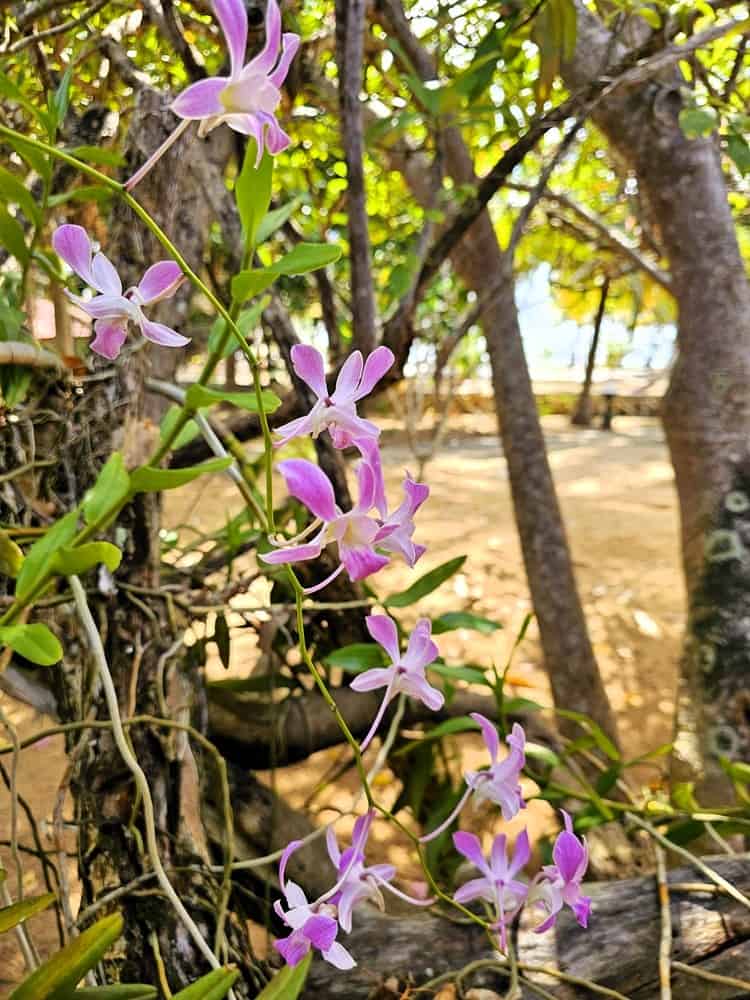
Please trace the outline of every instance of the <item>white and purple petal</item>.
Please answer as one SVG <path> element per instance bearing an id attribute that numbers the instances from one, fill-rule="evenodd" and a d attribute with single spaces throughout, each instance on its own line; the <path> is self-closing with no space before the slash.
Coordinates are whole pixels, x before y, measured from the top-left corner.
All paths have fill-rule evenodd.
<path id="1" fill-rule="evenodd" d="M 200 120 L 223 114 L 226 109 L 221 100 L 221 95 L 229 83 L 228 79 L 224 77 L 209 77 L 190 85 L 175 98 L 171 105 L 171 110 L 181 118 L 191 120 Z"/>
<path id="2" fill-rule="evenodd" d="M 370 615 L 365 618 L 365 624 L 370 635 L 389 655 L 393 663 L 398 663 L 400 656 L 397 627 L 393 619 L 387 615 Z"/>
<path id="3" fill-rule="evenodd" d="M 320 518 L 325 522 L 332 522 L 339 516 L 336 508 L 334 492 L 331 482 L 318 466 L 311 462 L 303 459 L 291 459 L 278 463 L 277 468 L 284 478 L 289 493 L 304 504 L 315 516 Z"/>
<path id="4" fill-rule="evenodd" d="M 137 287 L 141 301 L 140 305 L 148 305 L 165 299 L 174 294 L 184 278 L 183 272 L 177 263 L 171 260 L 158 262 L 147 269 Z"/>
<path id="5" fill-rule="evenodd" d="M 244 0 L 213 0 L 214 11 L 226 40 L 230 55 L 232 79 L 237 78 L 242 70 L 246 54 L 248 29 L 247 14 Z"/>

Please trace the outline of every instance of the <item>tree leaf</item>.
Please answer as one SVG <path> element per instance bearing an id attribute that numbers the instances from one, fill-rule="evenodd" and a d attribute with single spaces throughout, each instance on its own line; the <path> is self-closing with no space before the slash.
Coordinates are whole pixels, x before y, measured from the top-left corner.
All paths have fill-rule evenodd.
<path id="1" fill-rule="evenodd" d="M 23 600 L 33 588 L 40 577 L 44 574 L 56 551 L 71 542 L 76 533 L 78 518 L 78 510 L 73 510 L 58 521 L 40 538 L 32 546 L 25 555 L 24 561 L 16 582 L 16 598 Z"/>
<path id="2" fill-rule="evenodd" d="M 382 647 L 375 643 L 353 643 L 333 652 L 326 656 L 324 661 L 327 665 L 339 667 L 345 671 L 358 673 L 370 668 L 384 666 L 387 662 L 387 657 Z"/>
<path id="3" fill-rule="evenodd" d="M 122 453 L 114 452 L 102 468 L 93 486 L 87 492 L 84 497 L 82 507 L 85 522 L 89 525 L 97 523 L 108 510 L 127 496 L 130 486 L 130 478 L 124 464 Z"/>
<path id="4" fill-rule="evenodd" d="M 739 171 L 743 176 L 750 173 L 750 146 L 743 136 L 737 132 L 731 132 L 727 138 L 727 152 L 730 157 Z"/>
<path id="5" fill-rule="evenodd" d="M 30 917 L 48 908 L 55 900 L 55 893 L 49 893 L 34 897 L 29 897 L 0 909 L 0 934 L 4 933 L 21 924 Z"/>
<path id="6" fill-rule="evenodd" d="M 52 560 L 52 567 L 55 572 L 64 576 L 81 575 L 101 564 L 105 565 L 110 572 L 114 572 L 119 566 L 122 558 L 122 551 L 111 543 L 103 541 L 88 543 L 74 547 L 64 547 L 58 550 Z"/>
<path id="7" fill-rule="evenodd" d="M 297 1000 L 305 983 L 312 958 L 311 952 L 296 966 L 286 966 L 279 971 L 255 999 L 257 1000 Z"/>
<path id="8" fill-rule="evenodd" d="M 0 643 L 4 644 L 31 662 L 44 666 L 50 666 L 61 661 L 63 654 L 63 649 L 58 639 L 44 623 L 35 623 L 33 624 L 12 625 L 0 627 Z"/>
<path id="9" fill-rule="evenodd" d="M 385 607 L 403 608 L 416 602 L 435 590 L 458 571 L 466 560 L 467 556 L 463 555 L 454 558 L 442 564 L 421 577 L 406 590 L 390 596 L 383 602 Z"/>
<path id="10" fill-rule="evenodd" d="M 225 458 L 218 458 L 206 461 L 198 465 L 180 469 L 164 469 L 147 466 L 140 467 L 130 474 L 130 487 L 132 493 L 149 492 L 159 492 L 179 487 L 193 481 L 203 475 L 224 471 L 231 465 L 233 460 L 230 455 Z"/>
<path id="11" fill-rule="evenodd" d="M 253 249 L 256 245 L 257 231 L 269 208 L 272 191 L 273 159 L 268 152 L 264 152 L 260 163 L 256 168 L 257 146 L 255 140 L 249 137 L 246 148 L 242 168 L 235 183 L 235 199 L 242 226 L 246 246 Z"/>
<path id="12" fill-rule="evenodd" d="M 432 635 L 438 635 L 450 631 L 462 628 L 475 631 L 485 635 L 491 634 L 495 631 L 504 627 L 501 623 L 469 612 L 448 612 L 433 620 L 432 625 Z"/>
<path id="13" fill-rule="evenodd" d="M 258 402 L 256 394 L 252 392 L 243 393 L 212 389 L 197 383 L 190 386 L 186 394 L 186 403 L 191 409 L 195 410 L 213 405 L 217 403 L 227 402 L 241 409 L 251 412 L 258 412 Z M 281 404 L 281 400 L 272 391 L 264 390 L 261 395 L 264 412 L 268 414 L 273 413 Z"/>
<path id="14" fill-rule="evenodd" d="M 10 1000 L 65 1000 L 70 990 L 101 960 L 108 949 L 122 934 L 124 923 L 122 915 L 114 914 L 102 919 L 83 932 L 28 977 L 11 995 Z"/>
<path id="15" fill-rule="evenodd" d="M 695 138 L 710 135 L 716 128 L 718 123 L 716 113 L 710 108 L 687 107 L 681 110 L 679 116 L 679 124 L 686 137 Z"/>
<path id="16" fill-rule="evenodd" d="M 215 969 L 173 996 L 173 1000 L 221 1000 L 238 979 L 239 970 L 226 968 Z"/>

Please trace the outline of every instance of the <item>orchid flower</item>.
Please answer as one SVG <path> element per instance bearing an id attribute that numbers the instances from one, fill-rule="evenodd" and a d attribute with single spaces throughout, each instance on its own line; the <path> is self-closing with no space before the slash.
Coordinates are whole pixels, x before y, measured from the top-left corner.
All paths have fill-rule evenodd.
<path id="1" fill-rule="evenodd" d="M 492 928 L 499 932 L 502 951 L 506 950 L 506 930 L 520 910 L 527 898 L 528 886 L 514 878 L 530 858 L 530 846 L 527 832 L 525 828 L 519 835 L 515 843 L 512 861 L 508 861 L 506 850 L 506 837 L 503 833 L 495 837 L 488 862 L 484 857 L 479 839 L 476 835 L 466 832 L 458 832 L 453 835 L 454 844 L 459 853 L 472 862 L 481 873 L 481 877 L 468 881 L 455 892 L 454 900 L 462 905 L 481 897 L 493 907 L 495 920 Z"/>
<path id="2" fill-rule="evenodd" d="M 385 889 L 408 903 L 421 906 L 432 905 L 435 899 L 417 899 L 397 889 L 390 884 L 396 873 L 395 867 L 388 864 L 365 865 L 365 847 L 375 812 L 371 810 L 366 814 L 358 818 L 355 823 L 351 847 L 341 852 L 332 827 L 327 828 L 326 837 L 328 853 L 339 877 L 338 890 L 326 900 L 337 907 L 339 924 L 348 934 L 351 930 L 353 909 L 365 899 L 371 900 L 383 911 L 384 905 L 381 889 Z"/>
<path id="3" fill-rule="evenodd" d="M 385 518 L 375 539 L 375 544 L 385 552 L 401 555 L 408 566 L 413 567 L 426 550 L 426 546 L 412 542 L 415 525 L 413 519 L 415 513 L 428 497 L 430 487 L 416 482 L 407 475 L 403 485 L 405 499 L 395 511 Z"/>
<path id="4" fill-rule="evenodd" d="M 357 416 L 356 403 L 370 393 L 394 362 L 394 355 L 387 347 L 381 346 L 371 353 L 365 362 L 360 351 L 356 350 L 347 358 L 339 373 L 334 391 L 329 395 L 325 374 L 323 357 L 313 346 L 297 344 L 291 350 L 292 363 L 297 376 L 310 387 L 318 399 L 309 413 L 277 428 L 276 433 L 280 435 L 277 446 L 282 446 L 294 438 L 309 434 L 315 437 L 328 428 L 334 447 L 341 449 L 357 443 L 358 439 L 377 439 L 380 431 L 373 423 Z"/>
<path id="5" fill-rule="evenodd" d="M 471 795 L 475 795 L 475 805 L 486 799 L 500 806 L 504 820 L 509 821 L 525 806 L 519 781 L 520 775 L 525 763 L 525 732 L 518 723 L 513 724 L 512 732 L 507 738 L 509 752 L 503 760 L 498 760 L 499 740 L 496 728 L 488 719 L 479 713 L 470 713 L 470 717 L 479 725 L 490 756 L 490 766 L 487 770 L 466 772 L 464 776 L 467 788 L 456 806 L 445 820 L 434 830 L 420 839 L 423 843 L 434 839 L 452 823 L 461 811 Z"/>
<path id="6" fill-rule="evenodd" d="M 230 76 L 207 77 L 189 86 L 172 101 L 171 110 L 183 120 L 162 145 L 125 185 L 128 190 L 132 189 L 180 136 L 192 121 L 199 121 L 198 136 L 203 137 L 224 122 L 237 132 L 254 137 L 257 148 L 256 167 L 260 162 L 265 148 L 273 156 L 287 148 L 291 140 L 278 123 L 276 112 L 281 100 L 281 88 L 300 43 L 299 35 L 281 32 L 281 16 L 277 0 L 268 0 L 265 27 L 265 45 L 261 52 L 245 64 L 248 29 L 246 8 L 243 0 L 214 0 L 212 6 L 225 38 L 230 56 Z"/>
<path id="7" fill-rule="evenodd" d="M 189 343 L 189 339 L 163 324 L 147 319 L 142 309 L 172 296 L 183 279 L 182 271 L 175 261 L 162 261 L 149 267 L 138 284 L 123 293 L 122 282 L 113 264 L 102 252 L 94 254 L 91 241 L 85 229 L 78 225 L 66 224 L 57 228 L 51 240 L 55 251 L 82 280 L 98 293 L 89 301 L 68 293 L 71 300 L 95 320 L 94 327 L 96 335 L 90 346 L 93 351 L 111 360 L 116 358 L 126 338 L 128 323 L 135 322 L 147 339 L 162 346 L 179 347 Z"/>
<path id="8" fill-rule="evenodd" d="M 314 903 L 309 903 L 301 887 L 291 880 L 285 880 L 286 866 L 290 856 L 300 845 L 301 841 L 293 841 L 287 847 L 281 857 L 279 872 L 280 883 L 288 909 L 284 910 L 280 900 L 275 900 L 274 909 L 276 913 L 292 931 L 288 937 L 274 941 L 274 946 L 290 966 L 296 966 L 313 948 L 319 950 L 326 961 L 342 970 L 351 969 L 356 963 L 352 956 L 336 939 L 339 929 L 336 906 L 326 900 L 326 894 Z M 333 893 L 338 889 L 335 885 Z"/>
<path id="9" fill-rule="evenodd" d="M 552 851 L 554 864 L 544 866 L 531 888 L 529 902 L 539 906 L 548 913 L 547 918 L 534 930 L 539 934 L 554 926 L 558 914 L 566 904 L 571 908 L 580 926 L 586 928 L 592 900 L 581 893 L 581 883 L 588 866 L 588 848 L 584 838 L 577 838 L 573 832 L 572 821 L 568 813 L 561 809 L 564 820 L 564 829 L 558 836 Z"/>
<path id="10" fill-rule="evenodd" d="M 420 619 L 410 636 L 406 652 L 402 655 L 399 650 L 398 633 L 393 619 L 386 615 L 369 615 L 365 620 L 368 631 L 374 640 L 385 649 L 391 660 L 391 667 L 366 670 L 355 678 L 350 685 L 355 691 L 362 692 L 386 687 L 385 694 L 371 727 L 360 746 L 360 751 L 364 751 L 376 733 L 386 709 L 391 700 L 401 692 L 423 702 L 432 711 L 440 710 L 444 702 L 444 696 L 439 690 L 431 686 L 426 678 L 425 668 L 435 660 L 439 651 L 431 636 L 431 622 L 427 619 Z"/>
<path id="11" fill-rule="evenodd" d="M 368 514 L 372 507 L 375 485 L 372 470 L 366 462 L 360 463 L 357 471 L 359 498 L 355 506 L 345 514 L 336 506 L 332 483 L 318 466 L 307 460 L 291 459 L 278 463 L 277 467 L 284 477 L 289 493 L 307 506 L 317 519 L 314 526 L 322 521 L 322 526 L 315 536 L 303 544 L 286 546 L 262 555 L 264 561 L 274 565 L 289 564 L 316 558 L 320 555 L 324 546 L 333 540 L 337 543 L 340 563 L 336 570 L 322 582 L 305 591 L 311 593 L 323 588 L 345 569 L 352 581 L 360 580 L 382 569 L 389 561 L 387 557 L 379 554 L 374 550 L 374 541 L 379 531 L 379 523 Z"/>

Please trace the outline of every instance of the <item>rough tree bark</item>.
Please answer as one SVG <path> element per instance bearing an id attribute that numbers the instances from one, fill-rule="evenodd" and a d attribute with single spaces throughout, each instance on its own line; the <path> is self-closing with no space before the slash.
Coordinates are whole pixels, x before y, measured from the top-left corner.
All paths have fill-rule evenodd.
<path id="1" fill-rule="evenodd" d="M 623 86 L 597 105 L 592 115 L 622 163 L 633 170 L 670 264 L 672 290 L 678 304 L 678 352 L 663 410 L 663 422 L 674 468 L 680 507 L 683 561 L 689 608 L 689 621 L 682 659 L 676 726 L 675 775 L 697 781 L 705 802 L 726 798 L 727 790 L 715 751 L 746 761 L 750 755 L 749 693 L 747 679 L 750 609 L 745 543 L 742 526 L 750 429 L 750 287 L 738 246 L 715 136 L 688 140 L 680 129 L 681 89 L 686 83 L 679 71 L 670 68 L 632 87 Z M 623 48 L 598 19 L 579 2 L 576 56 L 562 68 L 567 84 L 574 88 L 581 87 L 623 56 Z M 735 734 L 729 747 L 724 737 L 730 729 Z"/>
<path id="2" fill-rule="evenodd" d="M 464 282 L 477 293 L 482 304 L 482 325 L 490 356 L 495 401 L 502 444 L 508 467 L 513 503 L 529 585 L 555 704 L 585 712 L 616 739 L 616 727 L 593 653 L 576 584 L 568 544 L 555 490 L 524 352 L 515 304 L 512 259 L 501 249 L 489 215 L 485 209 L 450 257 L 454 267 Z M 378 8 L 388 28 L 399 41 L 419 76 L 425 81 L 437 77 L 433 60 L 412 32 L 399 0 L 379 0 Z M 473 184 L 477 179 L 469 152 L 457 127 L 447 126 L 439 136 L 445 170 L 459 184 Z M 404 176 L 418 200 L 426 201 L 424 164 L 419 157 L 405 158 L 402 167 Z"/>
<path id="3" fill-rule="evenodd" d="M 594 322 L 592 337 L 588 353 L 584 381 L 571 421 L 574 425 L 587 427 L 591 424 L 592 412 L 591 387 L 596 358 L 609 289 L 609 278 L 605 278 L 600 291 L 600 298 Z"/>

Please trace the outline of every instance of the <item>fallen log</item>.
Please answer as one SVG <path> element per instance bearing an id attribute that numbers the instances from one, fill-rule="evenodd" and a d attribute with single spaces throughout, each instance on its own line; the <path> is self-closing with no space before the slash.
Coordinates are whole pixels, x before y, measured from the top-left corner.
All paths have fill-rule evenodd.
<path id="1" fill-rule="evenodd" d="M 581 929 L 569 913 L 562 914 L 554 930 L 542 935 L 534 934 L 533 923 L 525 918 L 516 935 L 515 946 L 520 967 L 544 967 L 604 986 L 632 1000 L 657 1000 L 660 996 L 658 957 L 661 921 L 656 881 L 652 875 L 608 883 L 594 883 L 584 887 L 593 900 L 589 930 Z M 481 928 L 430 915 L 389 915 L 365 908 L 356 915 L 352 934 L 340 936 L 359 964 L 344 974 L 317 958 L 313 964 L 303 996 L 307 1000 L 364 1000 L 372 996 L 384 1000 L 403 996 L 407 985 L 415 987 L 446 972 L 457 971 L 477 960 L 493 958 L 492 950 Z M 681 964 L 672 977 L 672 1000 L 737 1000 L 750 997 L 750 991 L 740 985 L 724 984 L 684 972 L 683 965 L 704 973 L 750 981 L 750 909 L 724 894 L 687 888 L 688 884 L 705 883 L 705 876 L 688 866 L 669 872 L 673 960 Z M 522 973 L 559 1000 L 587 1000 L 601 995 L 584 986 L 525 969 Z M 706 859 L 714 869 L 744 892 L 750 891 L 750 855 Z M 509 983 L 504 973 L 484 968 L 465 979 L 463 988 L 484 986 L 504 995 Z M 539 996 L 528 986 L 523 986 L 523 999 Z M 432 997 L 433 990 L 418 995 Z"/>

